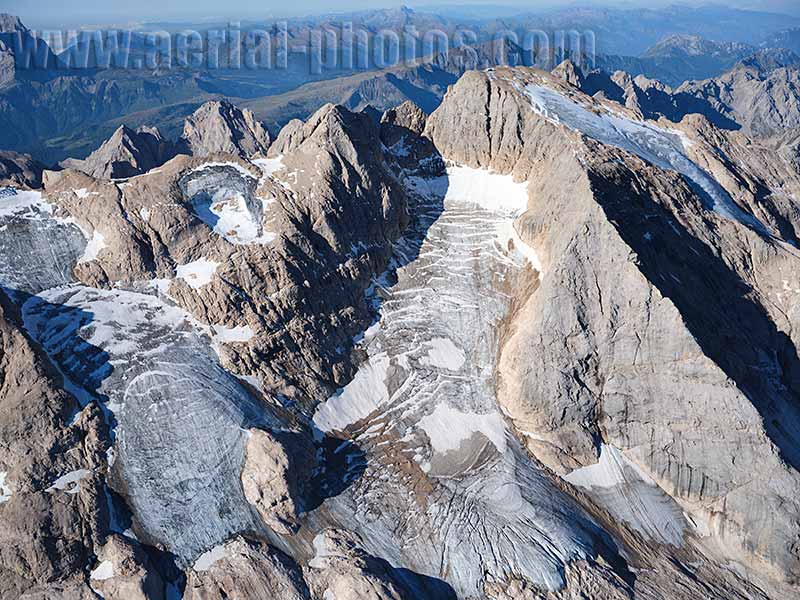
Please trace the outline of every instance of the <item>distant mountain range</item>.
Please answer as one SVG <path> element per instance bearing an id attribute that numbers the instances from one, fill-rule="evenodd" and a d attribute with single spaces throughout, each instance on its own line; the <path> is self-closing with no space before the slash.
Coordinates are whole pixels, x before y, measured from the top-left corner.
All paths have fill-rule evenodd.
<path id="1" fill-rule="evenodd" d="M 373 62 L 346 69 L 332 62 L 316 71 L 310 69 L 308 56 L 302 52 L 289 52 L 286 68 L 257 70 L 221 68 L 98 69 L 93 62 L 85 69 L 27 69 L 20 65 L 19 45 L 34 49 L 25 55 L 39 64 L 61 66 L 75 59 L 76 46 L 67 47 L 57 56 L 17 18 L 9 15 L 0 16 L 0 148 L 28 152 L 49 165 L 69 157 L 84 158 L 122 124 L 157 126 L 166 136 L 176 137 L 185 117 L 208 99 L 229 98 L 252 109 L 273 133 L 293 118 L 305 118 L 328 100 L 357 109 L 370 105 L 383 110 L 409 98 L 429 113 L 436 108 L 447 90 L 466 70 L 501 64 L 534 64 L 550 69 L 570 55 L 551 47 L 548 54 L 526 52 L 524 43 L 506 42 L 502 48 L 489 42 L 501 28 L 520 33 L 533 28 L 548 32 L 566 28 L 594 32 L 598 53 L 583 47 L 580 58 L 594 58 L 582 68 L 596 67 L 610 73 L 620 70 L 658 80 L 674 88 L 687 80 L 701 80 L 720 75 L 760 49 L 762 66 L 770 62 L 776 67 L 794 63 L 796 56 L 773 48 L 796 50 L 800 18 L 716 7 L 657 9 L 562 9 L 489 18 L 478 13 L 430 12 L 401 8 L 290 20 L 287 36 L 291 47 L 306 48 L 313 28 L 339 26 L 344 20 L 373 33 L 388 29 L 399 31 L 412 26 L 422 33 L 435 28 L 450 33 L 466 26 L 476 33 L 476 51 L 452 50 L 446 55 L 421 56 L 418 64 L 381 68 Z M 130 59 L 142 61 L 147 44 L 143 32 L 132 32 Z M 169 31 L 169 24 L 148 24 L 143 30 L 161 27 Z M 423 46 L 413 48 L 415 54 L 424 55 Z M 247 23 L 251 26 L 269 27 L 266 23 Z M 207 23 L 200 29 L 210 29 L 216 25 Z M 227 46 L 220 53 L 227 57 Z"/>

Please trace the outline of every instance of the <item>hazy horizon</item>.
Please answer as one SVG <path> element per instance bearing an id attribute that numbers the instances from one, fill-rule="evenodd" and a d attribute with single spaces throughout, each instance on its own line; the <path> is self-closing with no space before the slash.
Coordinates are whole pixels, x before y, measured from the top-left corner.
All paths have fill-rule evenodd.
<path id="1" fill-rule="evenodd" d="M 53 28 L 74 27 L 82 25 L 128 24 L 144 22 L 185 21 L 194 23 L 224 20 L 265 20 L 279 18 L 293 18 L 332 13 L 344 13 L 362 10 L 396 8 L 405 5 L 420 11 L 431 12 L 444 11 L 455 14 L 461 7 L 465 11 L 481 10 L 489 14 L 496 8 L 499 16 L 506 16 L 510 13 L 573 7 L 646 8 L 659 8 L 673 4 L 696 6 L 712 5 L 800 16 L 800 4 L 791 0 L 769 0 L 765 2 L 750 0 L 739 0 L 732 2 L 703 2 L 660 0 L 656 2 L 571 0 L 554 0 L 532 3 L 521 0 L 508 0 L 496 4 L 480 0 L 431 2 L 427 0 L 399 2 L 395 0 L 349 0 L 335 6 L 321 0 L 309 0 L 289 9 L 285 4 L 253 2 L 249 0 L 233 0 L 226 2 L 223 10 L 217 0 L 182 0 L 171 3 L 166 9 L 164 3 L 156 0 L 141 0 L 134 5 L 127 3 L 121 5 L 99 0 L 85 0 L 77 4 L 66 5 L 57 0 L 7 0 L 1 11 L 19 16 L 26 25 L 32 28 Z"/>

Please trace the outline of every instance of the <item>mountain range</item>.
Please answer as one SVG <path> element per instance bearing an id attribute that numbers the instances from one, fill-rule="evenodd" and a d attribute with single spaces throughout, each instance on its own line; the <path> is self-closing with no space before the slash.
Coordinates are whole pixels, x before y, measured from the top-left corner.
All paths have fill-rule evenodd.
<path id="1" fill-rule="evenodd" d="M 674 34 L 635 60 L 675 74 L 691 67 L 708 76 L 673 83 L 621 69 L 610 55 L 589 66 L 580 57 L 547 56 L 553 68 L 526 66 L 521 46 L 489 41 L 412 65 L 311 81 L 271 96 L 232 99 L 202 90 L 211 80 L 181 71 L 150 75 L 95 72 L 38 80 L 17 74 L 0 92 L 4 142 L 0 167 L 0 598 L 105 600 L 354 600 L 780 599 L 797 597 L 800 587 L 800 101 L 799 60 L 792 50 Z M 361 14 L 371 28 L 424 17 L 405 9 Z M 45 131 L 69 132 L 67 125 L 85 133 L 72 157 Z M 60 89 L 59 118 L 35 126 Z M 3 18 L 3 28 L 25 33 L 17 19 Z M 50 145 L 51 153 L 20 151 Z"/>

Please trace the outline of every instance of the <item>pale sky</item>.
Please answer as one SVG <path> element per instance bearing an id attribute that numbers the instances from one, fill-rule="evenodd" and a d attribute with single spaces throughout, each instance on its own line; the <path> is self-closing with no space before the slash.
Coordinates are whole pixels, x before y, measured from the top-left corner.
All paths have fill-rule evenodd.
<path id="1" fill-rule="evenodd" d="M 634 7 L 664 6 L 672 3 L 699 4 L 698 0 L 608 0 L 604 2 L 595 0 L 507 0 L 495 3 L 484 0 L 445 0 L 441 2 L 406 0 L 342 0 L 335 4 L 327 0 L 303 0 L 291 3 L 268 0 L 257 1 L 249 0 L 137 0 L 75 0 L 71 2 L 62 0 L 2 0 L 0 11 L 18 15 L 30 28 L 55 28 L 72 27 L 83 24 L 122 24 L 130 22 L 147 21 L 191 20 L 198 22 L 205 20 L 230 20 L 265 19 L 387 7 L 397 7 L 404 3 L 419 10 L 435 11 L 435 4 L 458 5 L 489 5 L 494 4 L 517 7 L 525 11 L 569 5 L 596 5 Z M 800 15 L 800 3 L 796 0 L 729 0 L 715 4 Z"/>

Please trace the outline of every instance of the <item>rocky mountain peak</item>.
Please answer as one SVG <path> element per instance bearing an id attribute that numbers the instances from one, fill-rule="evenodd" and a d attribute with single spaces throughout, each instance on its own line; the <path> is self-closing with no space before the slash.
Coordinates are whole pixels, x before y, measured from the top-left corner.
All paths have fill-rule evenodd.
<path id="1" fill-rule="evenodd" d="M 270 143 L 270 135 L 249 109 L 239 109 L 226 100 L 213 100 L 205 103 L 186 119 L 180 142 L 182 149 L 197 157 L 222 152 L 248 157 L 266 153 Z"/>
<path id="2" fill-rule="evenodd" d="M 738 62 L 733 68 L 748 69 L 753 69 L 765 73 L 780 68 L 800 64 L 800 56 L 791 50 L 783 48 L 767 48 L 760 50 Z"/>
<path id="3" fill-rule="evenodd" d="M 570 59 L 565 59 L 552 70 L 552 74 L 570 84 L 579 88 L 583 85 L 584 79 L 582 72 L 580 71 Z"/>
<path id="4" fill-rule="evenodd" d="M 0 13 L 0 33 L 28 32 L 27 27 L 23 24 L 18 16 L 13 15 L 6 13 Z"/>
<path id="5" fill-rule="evenodd" d="M 61 162 L 62 166 L 79 170 L 96 178 L 108 179 L 125 178 L 144 173 L 162 164 L 174 154 L 172 144 L 165 140 L 157 128 L 144 127 L 134 130 L 126 125 L 121 125 L 100 147 L 83 160 L 68 160 Z"/>
<path id="6" fill-rule="evenodd" d="M 410 131 L 417 135 L 421 135 L 424 130 L 427 116 L 420 107 L 411 101 L 406 101 L 396 107 L 385 111 L 380 121 L 382 126 L 382 136 L 385 129 L 392 126 L 402 128 Z"/>
<path id="7" fill-rule="evenodd" d="M 11 185 L 26 188 L 37 188 L 41 187 L 42 181 L 43 165 L 34 160 L 28 155 L 10 151 L 0 151 L 0 186 L 6 186 Z"/>

